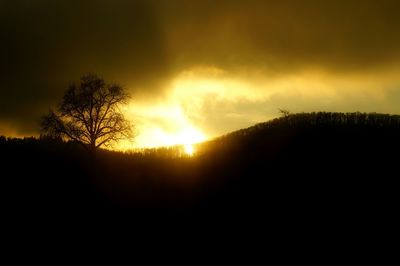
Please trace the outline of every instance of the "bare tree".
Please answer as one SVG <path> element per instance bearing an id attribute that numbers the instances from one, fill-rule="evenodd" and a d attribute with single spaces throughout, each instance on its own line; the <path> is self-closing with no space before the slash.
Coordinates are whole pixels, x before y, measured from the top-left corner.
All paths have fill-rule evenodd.
<path id="1" fill-rule="evenodd" d="M 102 146 L 109 146 L 117 142 L 122 139 L 133 139 L 132 128 L 130 122 L 125 119 L 120 109 L 120 106 L 127 103 L 129 96 L 119 84 L 108 84 L 101 78 L 92 74 L 81 76 L 80 84 L 72 84 L 66 91 L 60 104 L 56 110 L 50 110 L 49 114 L 43 117 L 41 123 L 42 132 L 47 135 L 55 136 L 76 141 L 82 144 L 90 150 L 93 151 Z"/>
<path id="2" fill-rule="evenodd" d="M 278 110 L 280 114 L 284 117 L 288 117 L 290 115 L 290 111 L 286 109 L 281 109 L 279 108 Z"/>

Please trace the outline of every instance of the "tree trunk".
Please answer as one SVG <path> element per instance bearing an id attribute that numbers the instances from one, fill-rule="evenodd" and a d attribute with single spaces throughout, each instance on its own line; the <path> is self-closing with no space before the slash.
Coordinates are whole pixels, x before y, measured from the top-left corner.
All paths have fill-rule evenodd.
<path id="1" fill-rule="evenodd" d="M 94 139 L 92 139 L 89 146 L 89 151 L 91 158 L 93 161 L 94 162 L 96 155 L 96 140 Z"/>
<path id="2" fill-rule="evenodd" d="M 94 152 L 96 149 L 96 139 L 92 138 L 90 144 L 90 150 Z"/>

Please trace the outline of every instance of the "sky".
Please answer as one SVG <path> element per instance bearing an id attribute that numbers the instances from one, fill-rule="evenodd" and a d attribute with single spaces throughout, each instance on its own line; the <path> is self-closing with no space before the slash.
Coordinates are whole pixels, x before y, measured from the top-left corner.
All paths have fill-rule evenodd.
<path id="1" fill-rule="evenodd" d="M 321 1 L 311 0 L 247 1 L 229 0 L 149 0 L 143 1 L 123 0 L 0 0 L 0 135 L 15 136 L 37 136 L 39 132 L 39 119 L 52 107 L 57 105 L 69 84 L 79 81 L 81 75 L 94 72 L 109 82 L 115 82 L 125 87 L 132 97 L 131 101 L 124 109 L 125 116 L 134 123 L 137 136 L 134 143 L 126 143 L 124 147 L 149 147 L 205 140 L 279 116 L 279 108 L 295 112 L 327 111 L 400 113 L 400 1 L 396 0 L 327 0 Z"/>

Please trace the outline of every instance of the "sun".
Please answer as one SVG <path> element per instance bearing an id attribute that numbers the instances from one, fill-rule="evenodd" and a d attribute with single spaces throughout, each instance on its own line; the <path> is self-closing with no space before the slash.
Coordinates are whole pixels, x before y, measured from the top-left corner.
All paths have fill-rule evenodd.
<path id="1" fill-rule="evenodd" d="M 119 150 L 139 149 L 148 148 L 165 147 L 180 146 L 181 151 L 183 155 L 192 156 L 196 154 L 196 148 L 194 144 L 202 142 L 207 139 L 206 135 L 199 129 L 190 124 L 182 124 L 174 128 L 172 123 L 172 128 L 164 128 L 157 125 L 152 125 L 138 129 L 142 132 L 135 141 L 135 143 L 123 142 L 119 143 Z"/>
<path id="2" fill-rule="evenodd" d="M 193 156 L 196 152 L 194 143 L 195 144 L 205 140 L 204 135 L 200 132 L 199 131 L 194 129 L 195 128 L 186 128 L 188 129 L 184 130 L 178 134 L 177 141 L 177 143 L 181 143 L 183 146 L 183 152 L 188 156 Z"/>
<path id="3" fill-rule="evenodd" d="M 138 120 L 135 129 L 138 133 L 133 142 L 120 142 L 118 149 L 122 150 L 154 148 L 163 147 L 180 146 L 182 154 L 193 155 L 196 153 L 195 143 L 199 143 L 205 141 L 208 137 L 206 133 L 203 129 L 195 125 L 185 108 L 179 102 L 166 100 L 165 102 L 150 106 L 146 104 L 140 105 L 129 104 L 124 110 L 127 116 L 133 121 Z"/>
<path id="4" fill-rule="evenodd" d="M 184 145 L 184 153 L 189 156 L 193 156 L 195 151 L 194 148 L 193 144 L 188 144 Z"/>

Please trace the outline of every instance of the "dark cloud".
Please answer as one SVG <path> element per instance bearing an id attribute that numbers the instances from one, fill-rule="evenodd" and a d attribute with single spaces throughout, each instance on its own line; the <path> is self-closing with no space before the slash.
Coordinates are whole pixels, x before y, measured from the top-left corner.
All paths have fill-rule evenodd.
<path id="1" fill-rule="evenodd" d="M 346 69 L 363 68 L 399 61 L 400 50 L 397 44 L 400 40 L 400 18 L 398 14 L 400 7 L 400 1 L 353 1 L 287 1 L 202 1 L 198 5 L 192 4 L 170 6 L 170 14 L 179 11 L 183 16 L 168 16 L 166 24 L 169 28 L 170 47 L 186 64 L 192 61 L 217 64 L 228 67 L 245 65 L 256 66 L 263 65 L 280 71 L 310 65 L 316 65 L 331 69 Z"/>
<path id="2" fill-rule="evenodd" d="M 70 82 L 79 78 L 83 73 L 90 72 L 99 73 L 109 80 L 126 82 L 128 80 L 135 80 L 138 84 L 143 85 L 154 81 L 154 76 L 167 76 L 168 68 L 166 54 L 158 21 L 153 6 L 143 1 L 42 1 L 10 1 L 3 5 L 0 23 L 1 38 L 0 49 L 1 53 L 0 74 L 1 87 L 0 110 L 1 119 L 13 120 L 21 126 L 33 129 L 37 126 L 37 119 L 49 106 L 57 101 Z"/>
<path id="3" fill-rule="evenodd" d="M 308 67 L 319 67 L 331 72 L 361 72 L 392 67 L 400 63 L 400 2 L 396 0 L 346 0 L 326 1 L 306 0 L 254 1 L 225 0 L 215 1 L 207 0 L 197 1 L 161 0 L 147 1 L 111 0 L 68 0 L 63 1 L 41 0 L 32 1 L 12 0 L 0 0 L 0 30 L 1 34 L 0 51 L 0 121 L 11 123 L 24 132 L 36 132 L 38 117 L 59 99 L 67 85 L 85 72 L 94 72 L 103 75 L 106 79 L 116 81 L 139 91 L 159 92 L 164 83 L 182 70 L 201 65 L 211 65 L 234 72 L 260 70 L 272 73 L 284 74 Z"/>

